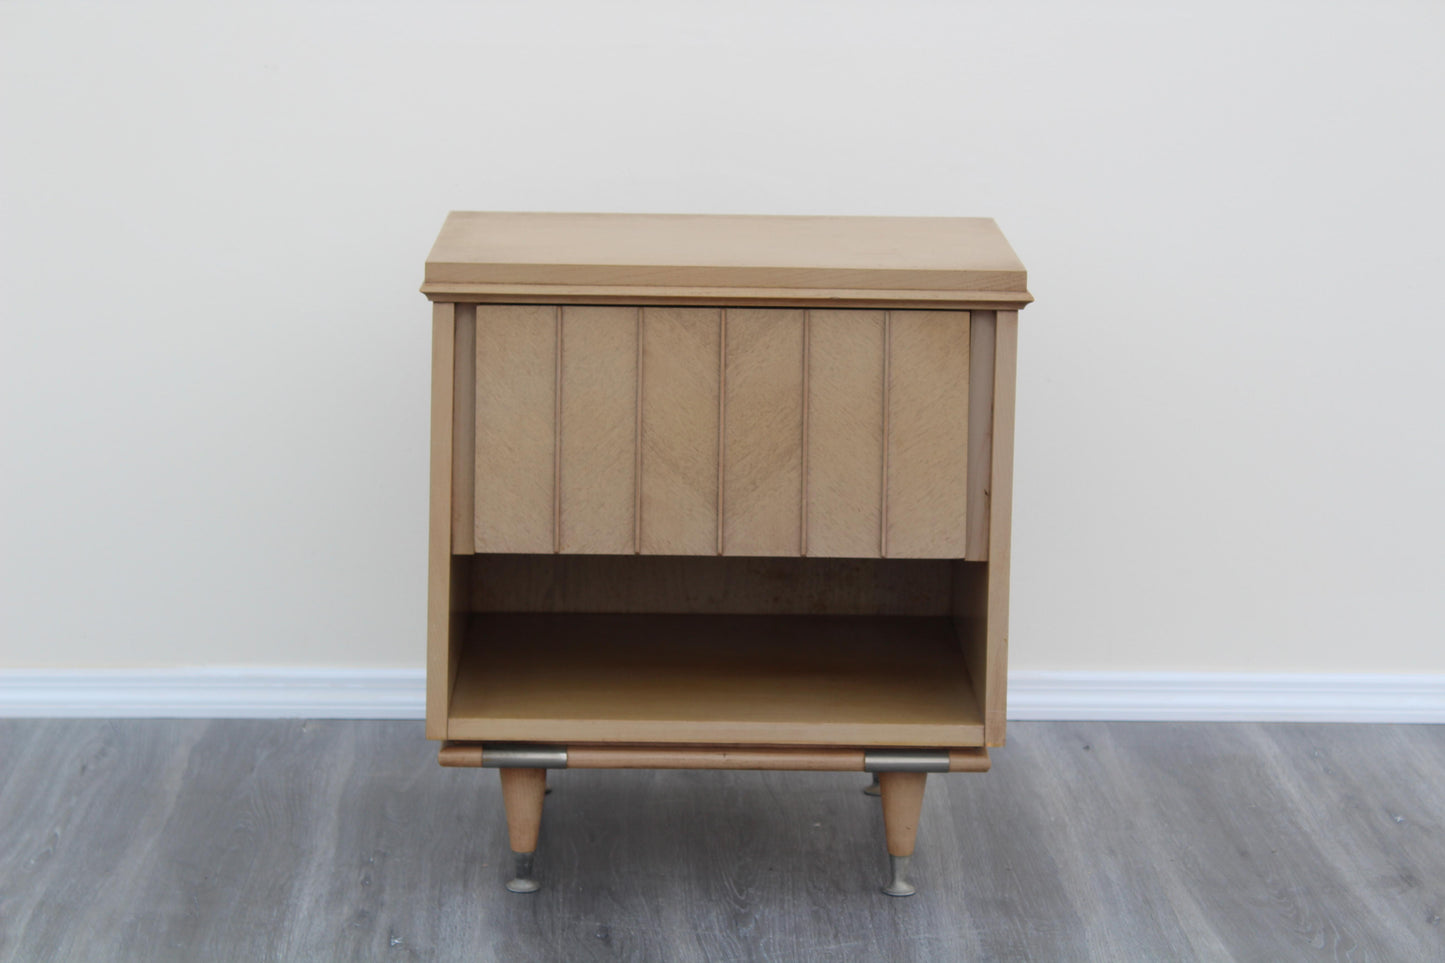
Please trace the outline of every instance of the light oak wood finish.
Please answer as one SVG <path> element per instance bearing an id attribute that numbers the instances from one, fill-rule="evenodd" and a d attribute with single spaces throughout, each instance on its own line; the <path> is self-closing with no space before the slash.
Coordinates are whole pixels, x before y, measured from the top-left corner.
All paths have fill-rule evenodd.
<path id="1" fill-rule="evenodd" d="M 994 373 L 995 311 L 977 311 L 970 314 L 968 428 L 967 467 L 967 522 L 965 558 L 982 562 L 988 558 L 989 514 L 989 487 L 991 483 Z"/>
<path id="2" fill-rule="evenodd" d="M 550 552 L 555 550 L 556 470 L 557 319 L 561 309 L 554 306 L 487 305 L 476 308 L 476 552 Z"/>
<path id="3" fill-rule="evenodd" d="M 616 744 L 576 745 L 567 745 L 567 769 L 687 769 L 825 771 L 863 771 L 865 766 L 864 749 L 749 746 L 620 745 Z M 438 750 L 438 761 L 443 767 L 478 768 L 483 767 L 483 743 L 447 741 Z M 949 749 L 949 772 L 986 772 L 992 764 L 987 750 L 982 748 Z"/>
<path id="4" fill-rule="evenodd" d="M 915 772 L 879 772 L 880 791 L 889 856 L 902 857 L 912 856 L 915 848 L 927 777 L 927 773 Z"/>
<path id="5" fill-rule="evenodd" d="M 719 413 L 721 350 L 721 312 L 715 309 L 649 308 L 643 311 L 641 523 L 641 552 L 648 554 L 673 555 L 716 554 L 719 534 Z"/>
<path id="6" fill-rule="evenodd" d="M 569 306 L 562 311 L 560 473 L 560 552 L 569 553 L 629 554 L 635 552 L 636 516 L 638 308 Z"/>
<path id="7" fill-rule="evenodd" d="M 671 287 L 662 295 L 655 287 L 623 285 L 601 288 L 594 286 L 491 284 L 425 284 L 423 290 L 432 300 L 459 303 L 491 303 L 555 305 L 578 304 L 636 306 L 813 308 L 842 309 L 916 309 L 923 306 L 935 310 L 1013 310 L 1034 300 L 1028 294 L 998 294 L 920 290 L 877 291 L 840 289 Z"/>
<path id="8" fill-rule="evenodd" d="M 451 459 L 452 471 L 451 493 L 452 529 L 451 543 L 453 554 L 470 554 L 474 553 L 476 520 L 475 516 L 476 368 L 476 305 L 455 305 L 455 325 L 453 395 L 454 400 L 452 418 L 453 435 Z"/>
<path id="9" fill-rule="evenodd" d="M 507 818 L 510 848 L 514 853 L 533 853 L 537 847 L 542 813 L 546 790 L 546 770 L 538 768 L 504 768 L 498 770 Z"/>
<path id="10" fill-rule="evenodd" d="M 884 311 L 813 310 L 809 312 L 808 402 L 807 553 L 815 557 L 875 557 L 880 555 L 883 495 Z"/>
<path id="11" fill-rule="evenodd" d="M 891 557 L 964 557 L 966 545 L 968 426 L 969 318 L 965 312 L 894 311 L 889 313 L 888 376 L 886 426 L 887 445 L 885 494 L 886 554 Z"/>
<path id="12" fill-rule="evenodd" d="M 944 616 L 952 614 L 952 564 L 946 560 L 908 560 L 662 556 L 480 555 L 469 561 L 473 611 L 510 612 L 893 615 Z"/>
<path id="13" fill-rule="evenodd" d="M 453 766 L 479 763 L 481 740 L 567 744 L 577 766 L 672 768 L 855 768 L 870 747 L 946 749 L 949 771 L 985 772 L 1004 737 L 1009 550 L 1017 308 L 1029 301 L 1024 270 L 991 220 L 459 214 L 449 218 L 427 263 L 425 290 L 449 325 L 449 351 L 437 346 L 434 423 L 427 735 L 451 740 L 438 757 Z M 890 852 L 911 851 L 924 777 L 887 773 Z M 531 797 L 518 816 L 527 836 Z"/>
<path id="14" fill-rule="evenodd" d="M 449 738 L 464 740 L 723 744 L 965 747 L 982 745 L 982 719 L 948 618 L 799 616 L 599 615 L 475 615 L 450 705 Z"/>
<path id="15" fill-rule="evenodd" d="M 986 623 L 988 663 L 985 681 L 987 746 L 1002 746 L 1005 738 L 1013 470 L 1018 320 L 1016 311 L 999 311 L 997 315 L 995 343 L 993 434 L 990 497 L 990 537 Z"/>
<path id="16" fill-rule="evenodd" d="M 1026 272 L 993 220 L 983 218 L 941 218 L 568 214 L 456 212 L 450 214 L 427 260 L 423 293 L 444 300 L 537 293 L 562 303 L 608 296 L 697 299 L 711 290 L 727 304 L 762 298 L 817 298 L 826 302 L 854 291 L 873 299 L 934 293 L 956 300 L 985 298 L 1010 304 L 1027 303 Z"/>
<path id="17" fill-rule="evenodd" d="M 723 417 L 722 554 L 744 556 L 801 555 L 803 438 L 804 312 L 799 310 L 742 309 L 727 310 Z"/>
<path id="18" fill-rule="evenodd" d="M 438 739 L 446 737 L 448 699 L 462 645 L 462 630 L 454 609 L 454 577 L 458 565 L 452 555 L 452 498 L 453 386 L 455 330 L 455 312 L 452 304 L 433 304 L 430 476 L 427 643 L 427 738 Z"/>
<path id="19" fill-rule="evenodd" d="M 991 767 L 991 758 L 986 748 L 975 748 L 953 749 L 949 750 L 949 772 L 987 772 Z"/>

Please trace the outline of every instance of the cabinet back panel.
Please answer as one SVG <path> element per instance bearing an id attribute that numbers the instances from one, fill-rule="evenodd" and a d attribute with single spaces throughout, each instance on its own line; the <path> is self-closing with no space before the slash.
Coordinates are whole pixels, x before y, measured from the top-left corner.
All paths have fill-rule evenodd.
<path id="1" fill-rule="evenodd" d="M 946 560 L 622 556 L 478 554 L 471 559 L 469 602 L 472 612 L 504 612 L 901 615 L 942 616 L 951 614 L 952 564 Z"/>

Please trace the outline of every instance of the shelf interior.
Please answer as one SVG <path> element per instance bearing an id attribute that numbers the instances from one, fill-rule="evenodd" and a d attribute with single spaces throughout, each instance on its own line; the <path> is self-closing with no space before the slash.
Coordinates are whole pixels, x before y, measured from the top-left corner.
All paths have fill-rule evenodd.
<path id="1" fill-rule="evenodd" d="M 470 615 L 448 717 L 447 737 L 464 740 L 654 743 L 967 747 L 983 745 L 983 720 L 952 618 L 902 615 L 485 613 Z"/>

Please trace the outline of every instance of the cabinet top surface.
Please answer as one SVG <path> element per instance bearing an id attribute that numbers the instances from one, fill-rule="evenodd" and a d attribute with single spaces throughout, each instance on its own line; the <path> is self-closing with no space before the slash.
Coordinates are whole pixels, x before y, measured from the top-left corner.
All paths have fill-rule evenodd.
<path id="1" fill-rule="evenodd" d="M 424 293 L 438 301 L 454 295 L 542 294 L 553 285 L 562 296 L 581 297 L 588 293 L 708 299 L 737 292 L 750 299 L 805 300 L 849 299 L 987 301 L 1006 305 L 1027 303 L 1026 271 L 993 220 L 984 218 L 775 216 L 454 212 L 448 216 L 426 262 Z"/>

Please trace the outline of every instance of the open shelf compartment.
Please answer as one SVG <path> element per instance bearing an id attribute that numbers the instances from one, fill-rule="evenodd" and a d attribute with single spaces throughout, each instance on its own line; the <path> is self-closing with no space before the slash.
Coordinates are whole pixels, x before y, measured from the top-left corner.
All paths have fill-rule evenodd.
<path id="1" fill-rule="evenodd" d="M 935 617 L 802 615 L 540 614 L 473 615 L 452 699 L 448 732 L 452 739 L 593 742 L 831 745 L 968 746 L 982 745 L 982 719 L 951 619 Z"/>
<path id="2" fill-rule="evenodd" d="M 983 654 L 982 623 L 968 614 L 982 565 L 954 560 L 490 555 L 454 557 L 457 612 L 444 735 L 451 740 L 628 744 L 974 747 L 986 745 L 985 714 L 977 679 Z"/>

